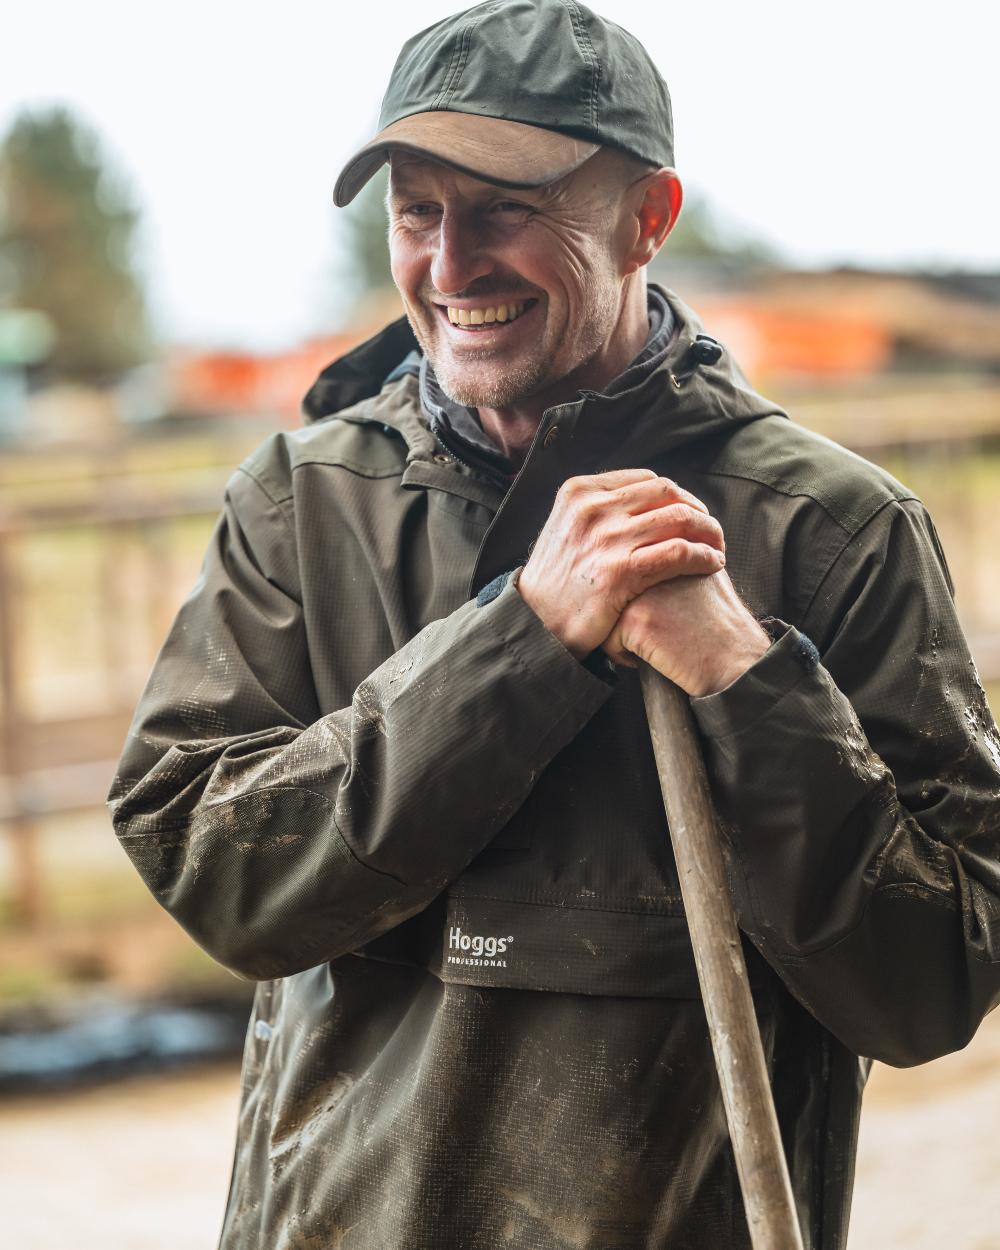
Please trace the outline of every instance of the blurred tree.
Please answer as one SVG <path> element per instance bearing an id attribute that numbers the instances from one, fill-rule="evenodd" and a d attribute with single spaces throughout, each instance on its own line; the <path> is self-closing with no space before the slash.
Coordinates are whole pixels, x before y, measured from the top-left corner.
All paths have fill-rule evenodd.
<path id="1" fill-rule="evenodd" d="M 344 242 L 351 279 L 361 294 L 392 287 L 387 236 L 388 222 L 385 199 L 388 183 L 388 166 L 384 166 L 366 185 L 344 212 L 345 223 Z"/>
<path id="2" fill-rule="evenodd" d="M 772 246 L 747 234 L 731 223 L 723 223 L 705 196 L 696 191 L 686 191 L 681 213 L 660 257 L 668 262 L 672 257 L 696 260 L 720 260 L 750 266 L 780 263 L 779 253 Z"/>
<path id="3" fill-rule="evenodd" d="M 93 382 L 104 381 L 149 358 L 151 345 L 143 288 L 133 266 L 134 241 L 139 214 L 120 174 L 111 167 L 94 133 L 63 107 L 37 112 L 21 111 L 0 143 L 0 306 L 43 313 L 52 324 L 56 336 L 48 367 L 58 376 Z"/>

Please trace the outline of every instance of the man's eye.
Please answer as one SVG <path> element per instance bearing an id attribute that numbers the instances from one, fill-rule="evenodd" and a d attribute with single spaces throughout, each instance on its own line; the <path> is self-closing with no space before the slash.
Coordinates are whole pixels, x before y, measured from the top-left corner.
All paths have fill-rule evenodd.
<path id="1" fill-rule="evenodd" d="M 411 230 L 421 230 L 430 225 L 434 222 L 439 211 L 436 204 L 423 204 L 406 204 L 400 211 L 400 217 Z"/>
<path id="2" fill-rule="evenodd" d="M 506 216 L 515 216 L 526 217 L 531 211 L 529 206 L 515 201 L 500 201 L 493 205 L 494 211 Z"/>

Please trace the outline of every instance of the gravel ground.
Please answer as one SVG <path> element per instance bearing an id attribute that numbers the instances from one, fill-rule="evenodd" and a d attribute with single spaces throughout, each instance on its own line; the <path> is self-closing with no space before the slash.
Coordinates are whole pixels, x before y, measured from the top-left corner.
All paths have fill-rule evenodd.
<path id="1" fill-rule="evenodd" d="M 215 1250 L 224 1208 L 235 1134 L 239 1073 L 231 1064 L 191 1073 L 136 1077 L 91 1089 L 0 1102 L 0 1204 L 10 1239 L 4 1243 L 18 1250 Z"/>
<path id="2" fill-rule="evenodd" d="M 877 1065 L 869 1082 L 862 1119 L 858 1170 L 848 1250 L 1000 1250 L 1000 1132 L 1000 1011 L 986 1021 L 967 1049 L 916 1069 L 896 1070 Z"/>
<path id="3" fill-rule="evenodd" d="M 9 1099 L 0 1104 L 0 1207 L 5 1213 L 6 1244 L 25 1250 L 215 1250 L 225 1201 L 235 1130 L 238 1072 L 230 1065 L 192 1072 L 133 1078 L 115 1085 L 40 1097 Z M 965 1051 L 920 1069 L 899 1072 L 877 1066 L 866 1097 L 850 1250 L 1000 1250 L 1000 1139 L 1000 1012 Z"/>

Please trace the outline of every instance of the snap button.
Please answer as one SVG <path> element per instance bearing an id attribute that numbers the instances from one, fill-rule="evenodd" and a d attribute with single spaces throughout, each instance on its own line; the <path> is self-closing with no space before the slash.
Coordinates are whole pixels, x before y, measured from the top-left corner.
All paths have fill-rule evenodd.
<path id="1" fill-rule="evenodd" d="M 453 463 L 453 457 L 445 453 L 436 453 L 432 456 L 435 462 L 442 465 L 447 465 Z"/>
<path id="2" fill-rule="evenodd" d="M 560 430 L 557 425 L 553 425 L 545 434 L 543 440 L 543 448 L 550 448 L 559 437 Z"/>
<path id="3" fill-rule="evenodd" d="M 701 364 L 712 365 L 716 364 L 723 353 L 723 348 L 718 342 L 707 336 L 698 336 L 691 348 L 691 354 L 694 359 Z"/>

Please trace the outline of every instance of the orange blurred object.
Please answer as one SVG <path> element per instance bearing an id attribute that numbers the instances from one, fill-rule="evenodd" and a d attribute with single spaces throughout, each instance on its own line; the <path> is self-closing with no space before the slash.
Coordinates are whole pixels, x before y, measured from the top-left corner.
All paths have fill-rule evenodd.
<path id="1" fill-rule="evenodd" d="M 182 413 L 240 416 L 245 415 L 277 414 L 289 425 L 299 424 L 299 404 L 320 371 L 329 363 L 351 349 L 359 341 L 356 335 L 334 335 L 313 339 L 285 353 L 266 355 L 230 351 L 200 352 L 175 351 L 169 359 L 171 408 Z"/>

